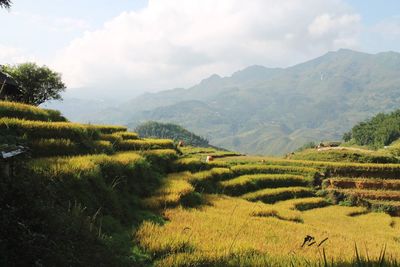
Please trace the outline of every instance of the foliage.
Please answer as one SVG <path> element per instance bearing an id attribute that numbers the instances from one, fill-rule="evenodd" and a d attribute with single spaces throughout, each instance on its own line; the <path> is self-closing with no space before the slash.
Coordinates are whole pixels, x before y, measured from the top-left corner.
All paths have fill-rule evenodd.
<path id="1" fill-rule="evenodd" d="M 370 119 L 359 123 L 352 128 L 351 133 L 351 138 L 359 145 L 367 145 L 371 147 L 377 148 L 389 145 L 394 141 L 400 138 L 400 109 L 395 111 L 387 114 L 380 113 Z M 350 133 L 346 134 L 350 136 Z"/>
<path id="2" fill-rule="evenodd" d="M 318 145 L 314 142 L 309 142 L 302 145 L 302 146 L 297 149 L 296 148 L 296 152 L 300 152 L 305 150 L 307 149 L 314 148 Z"/>
<path id="3" fill-rule="evenodd" d="M 11 0 L 0 0 L 0 8 L 10 8 L 12 3 Z"/>
<path id="4" fill-rule="evenodd" d="M 12 76 L 18 84 L 20 92 L 18 95 L 10 97 L 12 100 L 38 106 L 48 100 L 60 100 L 62 98 L 60 93 L 64 91 L 66 87 L 64 83 L 62 82 L 60 74 L 53 71 L 46 66 L 41 67 L 33 63 L 22 63 L 22 64 L 11 66 L 12 65 L 3 66 L 2 70 Z"/>
<path id="5" fill-rule="evenodd" d="M 208 147 L 209 145 L 207 140 L 189 131 L 178 125 L 170 123 L 163 123 L 152 121 L 151 121 L 141 124 L 134 129 L 139 135 L 143 137 L 154 138 L 165 138 L 172 139 L 175 141 L 183 141 L 187 145 L 203 147 Z"/>

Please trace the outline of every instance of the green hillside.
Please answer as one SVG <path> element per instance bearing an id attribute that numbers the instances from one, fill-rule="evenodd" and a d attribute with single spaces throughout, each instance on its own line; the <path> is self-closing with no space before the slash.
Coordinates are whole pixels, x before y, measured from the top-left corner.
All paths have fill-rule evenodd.
<path id="1" fill-rule="evenodd" d="M 144 137 L 159 138 L 164 138 L 171 139 L 177 142 L 183 141 L 185 145 L 195 146 L 200 147 L 210 147 L 208 140 L 205 139 L 189 131 L 178 125 L 169 123 L 162 123 L 151 121 L 139 125 L 135 128 L 135 132 L 137 132 L 140 136 Z"/>
<path id="2" fill-rule="evenodd" d="M 395 111 L 388 114 L 380 113 L 370 119 L 359 123 L 352 128 L 350 132 L 346 133 L 344 136 L 345 141 L 359 145 L 364 146 L 368 146 L 374 148 L 381 148 L 389 145 L 393 142 L 400 138 L 400 109 Z"/>

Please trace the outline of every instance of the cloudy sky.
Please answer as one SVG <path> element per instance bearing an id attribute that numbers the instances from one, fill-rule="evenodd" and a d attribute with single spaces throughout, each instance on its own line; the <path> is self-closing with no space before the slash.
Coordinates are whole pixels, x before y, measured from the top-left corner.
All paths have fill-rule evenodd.
<path id="1" fill-rule="evenodd" d="M 14 0 L 11 10 L 0 10 L 0 24 L 2 28 L 0 42 L 0 64 L 32 61 L 47 65 L 62 73 L 69 91 L 78 94 L 85 91 L 96 90 L 100 94 L 136 95 L 143 92 L 191 86 L 214 73 L 224 76 L 250 65 L 258 64 L 270 67 L 286 67 L 322 55 L 328 51 L 347 48 L 373 53 L 390 50 L 400 51 L 400 0 L 254 0 L 250 1 L 236 0 L 56 0 Z"/>

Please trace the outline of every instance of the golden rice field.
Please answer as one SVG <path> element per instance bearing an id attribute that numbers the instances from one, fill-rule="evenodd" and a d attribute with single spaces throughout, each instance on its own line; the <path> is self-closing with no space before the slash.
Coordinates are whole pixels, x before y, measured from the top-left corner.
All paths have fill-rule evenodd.
<path id="1" fill-rule="evenodd" d="M 185 209 L 181 207 L 166 210 L 163 214 L 169 222 L 162 226 L 148 222 L 144 223 L 136 234 L 141 246 L 154 255 L 160 257 L 157 266 L 194 266 L 204 263 L 224 263 L 235 262 L 234 255 L 243 255 L 242 264 L 249 266 L 289 266 L 293 263 L 296 266 L 320 262 L 323 248 L 329 261 L 349 261 L 354 258 L 354 249 L 356 243 L 363 257 L 367 255 L 371 258 L 377 258 L 385 244 L 387 256 L 400 259 L 399 241 L 400 237 L 400 219 L 391 217 L 383 213 L 364 213 L 365 209 L 358 207 L 351 207 L 331 206 L 303 211 L 291 210 L 287 202 L 282 204 L 269 205 L 259 202 L 253 203 L 242 199 L 220 196 L 209 196 L 210 205 L 199 209 Z M 280 219 L 275 216 L 254 216 L 258 214 L 272 210 L 289 219 Z M 314 236 L 316 244 L 301 246 L 306 235 Z M 318 247 L 318 244 L 328 237 L 328 239 Z M 298 219 L 292 222 L 289 217 Z"/>
<path id="2" fill-rule="evenodd" d="M 135 192 L 143 198 L 139 202 L 141 206 L 162 216 L 166 223 L 144 221 L 133 234 L 135 242 L 150 256 L 157 266 L 330 266 L 332 262 L 337 266 L 351 266 L 373 261 L 378 266 L 395 266 L 400 260 L 400 217 L 392 215 L 400 215 L 400 164 L 382 163 L 337 162 L 324 160 L 340 157 L 339 152 L 312 160 L 249 156 L 213 148 L 176 147 L 172 140 L 160 139 L 143 139 L 123 126 L 87 125 L 69 122 L 56 111 L 40 109 L 30 106 L 0 101 L 0 131 L 6 135 L 13 135 L 26 141 L 33 157 L 26 166 L 33 176 L 49 181 L 62 193 L 63 186 L 79 191 L 73 193 L 92 210 L 97 209 L 98 201 L 104 199 L 109 212 L 125 218 L 127 206 L 114 208 L 113 203 L 117 201 L 116 189 L 126 192 Z M 213 156 L 216 160 L 206 163 L 206 156 Z M 67 195 L 64 200 L 70 201 Z"/>
<path id="3" fill-rule="evenodd" d="M 316 196 L 319 191 L 339 190 L 359 193 L 361 197 L 372 195 L 388 196 L 385 205 L 390 204 L 394 207 L 400 208 L 397 199 L 398 180 L 392 178 L 399 174 L 400 164 L 384 164 L 341 162 L 321 162 L 245 156 L 228 156 L 219 158 L 210 164 L 206 164 L 186 147 L 187 156 L 175 161 L 174 166 L 179 172 L 168 177 L 174 177 L 175 191 L 170 181 L 154 198 L 173 199 L 174 206 L 164 205 L 160 212 L 167 221 L 162 225 L 149 222 L 144 222 L 135 234 L 141 247 L 156 259 L 156 266 L 331 266 L 332 262 L 336 266 L 354 266 L 358 264 L 375 262 L 377 266 L 395 266 L 400 259 L 400 217 L 393 217 L 383 212 L 375 212 L 371 209 L 372 205 L 380 205 L 375 198 L 369 198 L 370 207 L 333 205 L 330 198 Z M 187 182 L 192 185 L 191 189 L 203 193 L 204 203 L 194 208 L 189 208 L 179 204 L 178 198 L 190 188 Z M 362 186 L 370 188 L 362 196 L 357 188 Z M 351 175 L 345 177 L 335 176 L 336 173 L 346 173 L 347 169 Z M 202 154 L 214 151 L 195 149 Z M 307 235 L 313 238 L 303 244 Z M 348 185 L 345 189 L 334 185 Z M 386 261 L 386 265 L 382 265 L 382 261 Z"/>

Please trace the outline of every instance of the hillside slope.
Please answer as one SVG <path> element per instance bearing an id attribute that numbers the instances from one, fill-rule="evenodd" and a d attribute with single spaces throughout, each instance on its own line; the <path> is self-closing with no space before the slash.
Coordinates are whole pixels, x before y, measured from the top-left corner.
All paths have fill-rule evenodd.
<path id="1" fill-rule="evenodd" d="M 212 76 L 189 89 L 177 89 L 142 95 L 114 109 L 108 109 L 97 115 L 97 123 L 119 122 L 133 128 L 141 122 L 148 120 L 177 123 L 209 140 L 211 144 L 242 152 L 265 154 L 282 154 L 293 150 L 306 142 L 333 139 L 338 139 L 356 123 L 376 113 L 391 111 L 398 107 L 400 96 L 400 54 L 392 52 L 379 53 L 374 55 L 343 49 L 335 52 L 330 52 L 316 59 L 284 69 L 273 69 L 260 66 L 252 66 L 236 73 L 229 77 Z M 93 117 L 85 119 L 95 121 Z"/>

